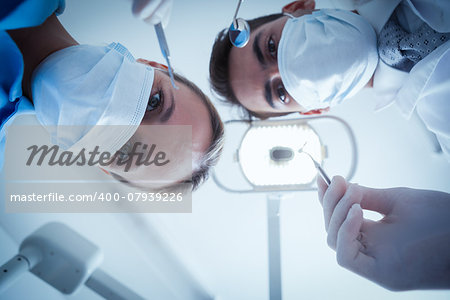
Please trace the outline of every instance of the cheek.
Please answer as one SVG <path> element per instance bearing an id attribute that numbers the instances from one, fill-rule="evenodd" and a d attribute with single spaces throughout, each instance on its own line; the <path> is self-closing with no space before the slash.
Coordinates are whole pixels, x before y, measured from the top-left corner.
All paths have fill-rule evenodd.
<path id="1" fill-rule="evenodd" d="M 286 112 L 289 113 L 299 112 L 300 113 L 305 113 L 306 111 L 303 106 L 299 105 L 295 100 L 292 100 L 292 104 L 291 102 L 287 107 Z"/>
<path id="2" fill-rule="evenodd" d="M 191 111 L 194 114 L 191 120 L 190 125 L 192 125 L 192 152 L 205 152 L 209 147 L 211 143 L 213 133 L 212 128 L 209 112 L 206 106 L 202 103 L 197 102 L 191 107 Z"/>
<path id="3" fill-rule="evenodd" d="M 159 125 L 159 119 L 154 115 L 151 112 L 147 111 L 146 111 L 142 120 L 140 124 L 141 125 Z"/>

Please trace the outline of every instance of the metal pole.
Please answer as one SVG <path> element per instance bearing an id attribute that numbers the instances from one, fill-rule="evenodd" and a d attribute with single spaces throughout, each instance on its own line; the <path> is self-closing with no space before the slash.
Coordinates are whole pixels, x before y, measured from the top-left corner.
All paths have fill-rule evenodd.
<path id="1" fill-rule="evenodd" d="M 282 197 L 280 194 L 267 194 L 267 206 L 268 228 L 268 238 L 269 282 L 269 290 L 270 300 L 282 300 L 281 268 L 280 230 L 279 213 L 280 201 Z"/>

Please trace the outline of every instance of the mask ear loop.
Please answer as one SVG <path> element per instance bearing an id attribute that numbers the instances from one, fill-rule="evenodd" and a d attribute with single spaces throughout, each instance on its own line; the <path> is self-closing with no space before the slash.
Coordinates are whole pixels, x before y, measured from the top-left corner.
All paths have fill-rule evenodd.
<path id="1" fill-rule="evenodd" d="M 283 15 L 286 16 L 290 17 L 292 19 L 296 18 L 291 14 L 287 12 L 283 12 Z"/>

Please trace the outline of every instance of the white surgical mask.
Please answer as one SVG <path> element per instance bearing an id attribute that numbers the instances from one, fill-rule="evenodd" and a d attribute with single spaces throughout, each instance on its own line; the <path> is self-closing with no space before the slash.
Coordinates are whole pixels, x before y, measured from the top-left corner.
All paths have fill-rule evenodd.
<path id="1" fill-rule="evenodd" d="M 288 93 L 301 105 L 308 110 L 324 108 L 339 104 L 345 99 L 354 95 L 366 85 L 372 76 L 378 63 L 376 35 L 370 24 L 360 16 L 349 11 L 339 10 L 323 9 L 307 15 L 287 20 L 282 33 L 278 49 L 278 66 L 283 83 Z"/>
<path id="2" fill-rule="evenodd" d="M 113 153 L 121 148 L 132 136 L 143 119 L 151 92 L 154 76 L 153 68 L 137 62 L 126 48 L 120 44 L 114 43 L 108 46 L 77 45 L 56 52 L 48 57 L 38 66 L 33 74 L 32 83 L 32 94 L 37 117 L 41 124 L 47 127 L 53 142 L 64 149 L 75 150 L 84 148 L 89 149 L 99 146 L 101 150 Z"/>

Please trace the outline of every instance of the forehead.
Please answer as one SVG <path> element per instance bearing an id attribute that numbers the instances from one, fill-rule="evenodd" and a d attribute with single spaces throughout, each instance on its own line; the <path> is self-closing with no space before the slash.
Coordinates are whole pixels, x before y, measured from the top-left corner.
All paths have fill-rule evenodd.
<path id="1" fill-rule="evenodd" d="M 211 144 L 212 134 L 211 117 L 206 103 L 202 100 L 200 96 L 184 83 L 177 81 L 178 90 L 173 89 L 169 79 L 168 81 L 163 83 L 170 92 L 165 94 L 165 105 L 171 102 L 170 98 L 173 94 L 173 100 L 175 104 L 174 110 L 169 120 L 163 123 L 155 118 L 144 123 L 144 125 L 155 125 L 150 127 L 140 126 L 135 135 L 136 141 L 149 144 L 165 145 L 165 150 L 173 163 L 157 168 L 153 165 L 147 166 L 142 166 L 137 168 L 126 176 L 127 179 L 152 178 L 155 176 L 159 178 L 168 174 L 177 181 L 183 178 L 187 178 L 192 175 L 192 170 L 203 156 Z M 190 168 L 182 167 L 187 164 Z"/>
<path id="2" fill-rule="evenodd" d="M 211 118 L 208 106 L 211 105 L 206 99 L 202 99 L 201 95 L 194 91 L 194 87 L 190 87 L 191 82 L 183 82 L 186 80 L 176 80 L 176 84 L 179 89 L 174 89 L 171 84 L 169 76 L 166 72 L 156 71 L 160 79 L 158 87 L 153 87 L 154 90 L 163 88 L 164 94 L 164 106 L 170 106 L 173 98 L 174 105 L 173 111 L 168 121 L 162 122 L 156 117 L 143 122 L 144 125 L 188 125 L 192 127 L 192 138 L 193 150 L 200 152 L 206 151 L 210 144 L 212 136 Z M 152 137 L 149 132 L 147 137 Z"/>
<path id="3" fill-rule="evenodd" d="M 263 67 L 257 59 L 255 43 L 257 36 L 259 48 L 263 54 L 267 49 L 264 48 L 267 42 L 266 40 L 270 37 L 278 44 L 279 39 L 287 17 L 281 17 L 260 26 L 256 29 L 252 30 L 248 44 L 242 48 L 232 47 L 229 57 L 229 80 L 231 88 L 236 97 L 244 107 L 252 111 L 259 112 L 273 110 L 265 100 L 264 91 L 265 82 L 278 73 L 277 63 Z"/>
<path id="4" fill-rule="evenodd" d="M 213 105 L 205 102 L 200 96 L 187 86 L 183 84 L 179 84 L 180 88 L 178 90 L 174 90 L 174 95 L 176 103 L 176 107 L 173 116 L 173 120 L 174 124 L 187 125 L 192 125 L 192 140 L 193 152 L 205 152 L 211 143 L 212 135 L 211 117 L 207 105 Z"/>

